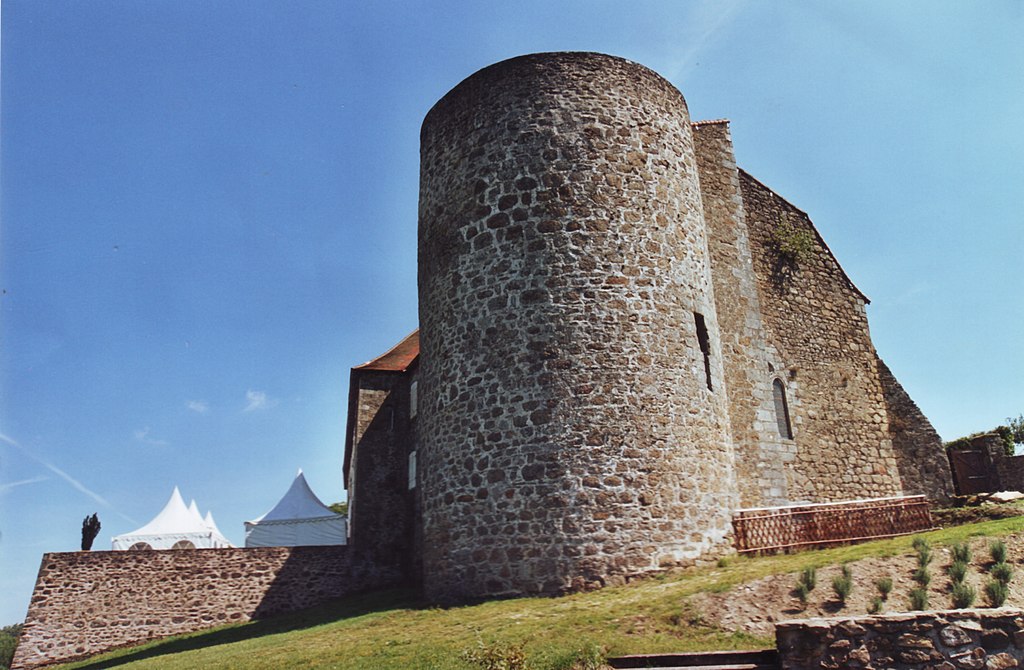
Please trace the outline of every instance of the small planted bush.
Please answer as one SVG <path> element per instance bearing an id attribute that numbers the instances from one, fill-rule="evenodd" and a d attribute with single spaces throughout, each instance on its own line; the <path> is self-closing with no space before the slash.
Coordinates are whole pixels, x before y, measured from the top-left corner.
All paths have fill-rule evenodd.
<path id="1" fill-rule="evenodd" d="M 918 549 L 917 563 L 920 568 L 925 568 L 929 565 L 933 558 L 933 554 L 931 548 L 925 545 Z"/>
<path id="2" fill-rule="evenodd" d="M 975 589 L 966 583 L 960 582 L 955 583 L 951 591 L 951 598 L 953 607 L 957 609 L 962 609 L 971 607 L 975 601 L 976 595 Z"/>
<path id="3" fill-rule="evenodd" d="M 931 580 L 931 574 L 927 567 L 919 567 L 914 573 L 912 577 L 914 581 L 918 583 L 923 588 L 927 588 Z"/>
<path id="4" fill-rule="evenodd" d="M 464 650 L 461 655 L 462 660 L 473 667 L 482 670 L 527 670 L 526 657 L 522 648 L 518 646 L 495 643 L 485 644 L 481 639 L 475 648 Z"/>
<path id="5" fill-rule="evenodd" d="M 959 562 L 966 564 L 969 564 L 971 560 L 971 551 L 969 545 L 966 543 L 959 543 L 953 545 L 951 549 L 953 561 L 954 563 Z"/>
<path id="6" fill-rule="evenodd" d="M 804 568 L 800 575 L 800 583 L 806 585 L 808 591 L 812 591 L 816 585 L 816 568 L 812 566 Z"/>
<path id="7" fill-rule="evenodd" d="M 948 567 L 948 573 L 950 578 L 954 585 L 963 583 L 964 580 L 968 571 L 968 563 L 956 560 Z"/>
<path id="8" fill-rule="evenodd" d="M 912 542 L 912 546 L 916 551 L 920 552 L 922 548 L 926 548 L 930 546 L 927 540 L 919 536 L 914 538 Z"/>
<path id="9" fill-rule="evenodd" d="M 990 543 L 989 548 L 990 556 L 994 564 L 1005 563 L 1007 558 L 1007 548 L 1005 544 L 1002 540 L 996 540 Z"/>
<path id="10" fill-rule="evenodd" d="M 1008 585 L 997 580 L 993 579 L 988 582 L 985 586 L 985 593 L 987 601 L 991 607 L 1002 607 L 1007 599 L 1009 592 Z"/>
<path id="11" fill-rule="evenodd" d="M 841 569 L 841 574 L 833 578 L 832 583 L 832 588 L 840 604 L 845 605 L 847 599 L 852 590 L 853 584 L 851 569 L 844 564 Z"/>
<path id="12" fill-rule="evenodd" d="M 875 583 L 880 595 L 881 600 L 887 600 L 893 588 L 893 580 L 889 577 L 885 577 L 878 579 Z"/>
<path id="13" fill-rule="evenodd" d="M 989 572 L 991 577 L 1003 584 L 1007 584 L 1011 581 L 1013 574 L 1013 569 L 1008 563 L 1000 562 L 992 566 Z"/>
<path id="14" fill-rule="evenodd" d="M 798 578 L 798 581 L 794 589 L 795 594 L 803 606 L 807 606 L 809 595 L 816 585 L 816 569 L 812 566 L 803 569 Z"/>
<path id="15" fill-rule="evenodd" d="M 910 608 L 913 610 L 924 610 L 928 609 L 928 591 L 924 588 L 918 587 L 911 590 L 909 595 L 910 599 Z"/>
<path id="16" fill-rule="evenodd" d="M 798 582 L 794 589 L 794 593 L 799 600 L 802 606 L 806 608 L 808 602 L 810 591 L 804 582 Z"/>
<path id="17" fill-rule="evenodd" d="M 875 596 L 872 600 L 868 608 L 868 614 L 877 614 L 882 611 L 884 602 L 883 598 L 879 596 Z"/>

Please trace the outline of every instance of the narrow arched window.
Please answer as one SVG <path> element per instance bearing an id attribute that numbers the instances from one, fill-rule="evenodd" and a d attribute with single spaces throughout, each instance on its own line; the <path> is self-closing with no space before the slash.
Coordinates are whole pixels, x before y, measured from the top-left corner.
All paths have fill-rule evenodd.
<path id="1" fill-rule="evenodd" d="M 152 549 L 151 545 L 145 542 L 138 542 L 133 544 L 133 545 L 129 547 L 129 551 L 133 551 L 150 550 Z"/>
<path id="2" fill-rule="evenodd" d="M 172 546 L 172 550 L 179 550 L 196 549 L 194 543 L 188 540 L 179 540 Z"/>
<path id="3" fill-rule="evenodd" d="M 778 430 L 781 437 L 785 439 L 792 439 L 793 437 L 789 411 L 784 384 L 778 379 L 773 380 L 773 395 L 777 424 Z"/>

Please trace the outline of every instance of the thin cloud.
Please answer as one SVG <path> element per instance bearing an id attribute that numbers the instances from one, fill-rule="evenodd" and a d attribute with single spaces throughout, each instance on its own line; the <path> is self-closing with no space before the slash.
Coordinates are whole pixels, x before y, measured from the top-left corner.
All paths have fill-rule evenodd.
<path id="1" fill-rule="evenodd" d="M 247 406 L 243 409 L 243 412 L 249 412 L 267 409 L 276 405 L 278 400 L 269 398 L 265 392 L 249 390 L 246 393 Z"/>
<path id="2" fill-rule="evenodd" d="M 50 480 L 50 477 L 41 476 L 31 478 L 2 484 L 0 484 L 0 495 L 2 495 L 17 487 L 41 482 Z"/>
<path id="3" fill-rule="evenodd" d="M 675 58 L 675 66 L 670 78 L 674 81 L 679 81 L 689 75 L 696 66 L 698 57 L 733 20 L 737 14 L 742 4 L 741 0 L 723 0 L 698 4 L 692 16 L 695 35 L 685 40 L 687 48 L 681 55 Z"/>
<path id="4" fill-rule="evenodd" d="M 198 400 L 191 400 L 186 403 L 186 407 L 190 410 L 197 413 L 201 414 L 205 414 L 209 412 L 209 408 L 208 404 L 204 401 Z"/>
<path id="5" fill-rule="evenodd" d="M 38 463 L 67 483 L 73 488 L 104 507 L 113 511 L 131 523 L 138 523 L 137 521 L 119 512 L 104 498 L 87 487 L 69 474 L 25 448 L 12 438 L 0 433 L 0 440 L 10 445 L 32 460 Z"/>
<path id="6" fill-rule="evenodd" d="M 142 429 L 136 430 L 133 434 L 136 440 L 145 444 L 156 446 L 166 446 L 170 443 L 165 440 L 149 437 L 150 429 L 148 426 Z"/>

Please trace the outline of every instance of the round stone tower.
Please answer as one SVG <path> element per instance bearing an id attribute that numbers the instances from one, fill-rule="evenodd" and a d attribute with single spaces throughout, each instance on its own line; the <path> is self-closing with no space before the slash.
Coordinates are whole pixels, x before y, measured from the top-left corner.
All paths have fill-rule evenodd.
<path id="1" fill-rule="evenodd" d="M 421 336 L 418 469 L 422 506 L 424 583 L 428 596 L 439 600 L 562 591 L 596 586 L 715 552 L 726 543 L 737 495 L 704 221 L 688 111 L 681 93 L 653 71 L 623 59 L 590 53 L 549 53 L 514 58 L 481 70 L 454 88 L 430 110 L 422 126 L 419 231 L 419 301 Z"/>

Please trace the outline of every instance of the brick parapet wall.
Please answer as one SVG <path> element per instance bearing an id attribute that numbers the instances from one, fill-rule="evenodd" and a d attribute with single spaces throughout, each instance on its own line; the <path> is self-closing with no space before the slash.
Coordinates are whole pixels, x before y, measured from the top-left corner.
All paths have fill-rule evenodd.
<path id="1" fill-rule="evenodd" d="M 1024 659 L 1024 611 L 1004 608 L 995 610 L 964 610 L 921 612 L 854 618 L 812 619 L 779 623 L 775 629 L 781 670 L 802 670 L 848 668 L 884 668 L 895 670 L 930 668 L 945 670 L 997 670 L 1020 667 Z"/>
<path id="2" fill-rule="evenodd" d="M 110 649 L 137 644 L 153 639 L 305 609 L 359 591 L 384 587 L 402 581 L 398 569 L 377 566 L 345 546 L 287 548 L 289 547 L 211 549 L 164 551 L 45 553 L 12 668 L 33 668 L 93 655 Z"/>

